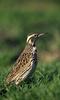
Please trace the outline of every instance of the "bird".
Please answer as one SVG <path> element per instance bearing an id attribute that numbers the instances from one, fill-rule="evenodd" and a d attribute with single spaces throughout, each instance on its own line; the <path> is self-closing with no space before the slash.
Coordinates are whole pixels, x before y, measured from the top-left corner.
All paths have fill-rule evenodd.
<path id="1" fill-rule="evenodd" d="M 12 83 L 16 84 L 17 85 L 23 81 L 25 80 L 32 75 L 36 68 L 38 60 L 37 62 L 37 52 L 36 43 L 37 39 L 43 35 L 44 35 L 44 33 L 32 32 L 33 33 L 29 33 L 27 37 L 26 44 L 25 48 L 24 49 L 20 55 L 19 56 L 15 63 L 12 67 L 12 68 L 8 74 L 5 81 L 6 81 L 6 85 L 7 83 L 8 85 Z"/>

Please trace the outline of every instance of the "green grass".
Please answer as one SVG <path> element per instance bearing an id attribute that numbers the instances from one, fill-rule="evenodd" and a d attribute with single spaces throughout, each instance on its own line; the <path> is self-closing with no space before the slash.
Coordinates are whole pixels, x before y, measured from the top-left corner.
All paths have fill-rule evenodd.
<path id="1" fill-rule="evenodd" d="M 31 2 L 32 1 L 26 2 L 28 1 L 22 2 L 25 0 L 21 1 L 21 0 L 17 2 L 16 0 L 11 0 L 13 1 L 5 0 L 7 1 L 2 0 L 1 2 L 0 0 L 0 89 L 3 88 L 4 84 L 4 80 L 6 77 L 8 73 L 12 67 L 12 66 L 16 60 L 23 49 L 25 45 L 26 38 L 29 32 L 42 32 L 47 33 L 46 35 L 40 38 L 37 43 L 37 47 L 40 53 L 43 52 L 50 52 L 54 51 L 55 52 L 56 50 L 60 50 L 60 3 L 58 3 L 58 2 L 53 0 L 53 2 L 52 4 L 50 0 L 49 3 L 47 0 L 42 2 L 38 0 L 39 2 L 34 1 L 34 0 Z M 35 99 L 42 100 L 59 100 L 60 98 L 60 57 L 56 59 L 56 60 L 49 63 L 47 63 L 43 61 L 42 62 L 41 58 L 38 64 L 35 72 L 33 75 L 32 79 L 29 79 L 21 83 L 18 87 L 13 84 L 13 85 L 8 87 L 8 91 L 3 95 L 0 95 L 0 100 L 37 100 Z M 57 2 L 57 4 L 55 3 Z"/>
<path id="2" fill-rule="evenodd" d="M 1 96 L 0 98 L 3 100 L 20 100 L 18 99 L 23 100 L 30 100 L 30 99 L 34 100 L 38 99 L 38 100 L 42 99 L 40 100 L 49 100 L 47 99 L 52 100 L 59 100 L 60 96 L 60 69 L 59 65 L 60 67 L 60 62 L 58 61 L 56 61 L 52 63 L 51 64 L 39 63 L 35 72 L 32 79 L 30 79 L 24 82 L 22 82 L 22 84 L 18 86 L 18 87 L 14 85 L 9 87 L 8 88 L 8 92 L 4 95 L 6 96 Z M 2 77 L 1 75 L 0 78 Z M 5 75 L 5 72 L 4 73 Z"/>

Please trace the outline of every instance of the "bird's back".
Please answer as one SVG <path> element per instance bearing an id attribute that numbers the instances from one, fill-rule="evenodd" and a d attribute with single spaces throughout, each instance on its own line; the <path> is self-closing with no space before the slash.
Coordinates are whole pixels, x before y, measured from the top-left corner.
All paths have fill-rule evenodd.
<path id="1" fill-rule="evenodd" d="M 8 75 L 6 79 L 7 84 L 12 83 L 10 82 L 15 82 L 15 84 L 19 84 L 19 82 L 20 82 L 26 78 L 29 74 L 29 73 L 33 71 L 31 70 L 34 70 L 34 66 L 35 66 L 37 60 L 37 56 L 36 51 L 33 47 L 34 46 L 28 45 L 27 45 L 24 50 L 19 57 L 16 62 L 13 66 L 12 70 L 11 71 Z"/>

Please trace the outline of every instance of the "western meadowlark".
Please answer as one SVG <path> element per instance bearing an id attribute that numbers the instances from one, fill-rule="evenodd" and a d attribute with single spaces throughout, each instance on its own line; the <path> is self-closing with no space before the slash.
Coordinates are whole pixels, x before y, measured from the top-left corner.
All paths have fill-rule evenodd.
<path id="1" fill-rule="evenodd" d="M 27 41 L 25 49 L 23 51 L 17 60 L 15 64 L 14 64 L 12 69 L 8 75 L 6 79 L 6 83 L 9 84 L 13 82 L 17 85 L 22 81 L 24 80 L 33 73 L 36 67 L 37 63 L 37 50 L 35 44 L 36 40 L 41 36 L 45 34 L 43 33 L 30 33 L 27 38 Z"/>

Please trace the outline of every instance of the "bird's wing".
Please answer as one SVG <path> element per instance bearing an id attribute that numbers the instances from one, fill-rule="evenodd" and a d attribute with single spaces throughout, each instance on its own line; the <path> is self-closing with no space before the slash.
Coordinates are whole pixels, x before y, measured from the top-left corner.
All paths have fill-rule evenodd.
<path id="1" fill-rule="evenodd" d="M 21 81 L 25 78 L 28 74 L 32 68 L 31 64 L 32 58 L 32 53 L 30 52 L 23 52 L 16 62 L 14 66 L 13 67 L 13 68 L 9 74 L 8 75 L 6 79 L 6 81 L 8 84 L 14 81 L 17 82 L 18 80 Z M 25 77 L 24 76 L 25 74 Z M 16 82 L 16 84 L 17 84 L 17 83 Z"/>

